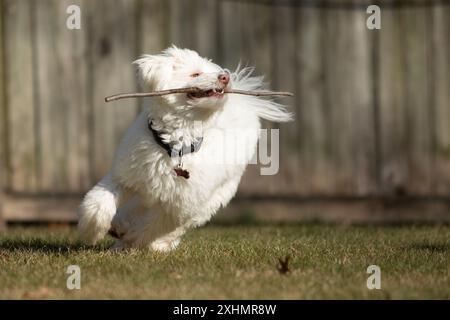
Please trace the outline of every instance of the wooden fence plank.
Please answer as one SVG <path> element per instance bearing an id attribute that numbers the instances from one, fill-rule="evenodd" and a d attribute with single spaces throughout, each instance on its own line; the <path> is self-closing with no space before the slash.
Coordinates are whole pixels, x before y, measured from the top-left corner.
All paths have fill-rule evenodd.
<path id="1" fill-rule="evenodd" d="M 239 33 L 241 33 L 240 41 L 241 40 L 239 53 L 243 66 L 251 66 L 255 68 L 254 75 L 264 75 L 267 82 L 272 86 L 272 72 L 273 68 L 272 43 L 271 33 L 274 16 L 271 7 L 253 2 L 244 2 L 240 11 L 242 24 Z M 246 171 L 238 190 L 244 194 L 251 194 L 272 193 L 277 192 L 280 181 L 279 176 L 262 176 L 260 172 L 260 165 L 258 161 L 258 165 L 251 165 L 247 167 Z M 269 128 L 274 127 L 269 122 L 263 122 L 262 128 Z M 268 136 L 270 140 L 270 132 Z M 270 144 L 268 148 L 270 151 Z"/>
<path id="2" fill-rule="evenodd" d="M 139 7 L 138 10 L 139 18 L 137 34 L 138 39 L 137 48 L 137 56 L 144 54 L 158 54 L 163 50 L 170 46 L 169 37 L 170 30 L 167 27 L 167 22 L 169 19 L 169 5 L 168 1 L 152 0 L 146 0 L 144 1 L 138 2 Z M 139 109 L 142 110 L 151 102 L 151 98 L 144 98 L 138 100 Z"/>
<path id="3" fill-rule="evenodd" d="M 183 48 L 196 48 L 195 25 L 195 21 L 196 13 L 194 4 L 195 2 L 187 0 L 169 0 L 170 8 L 169 15 L 169 20 L 167 23 L 167 27 L 169 27 L 170 33 L 170 39 L 172 43 L 178 47 Z"/>
<path id="4" fill-rule="evenodd" d="M 170 0 L 169 14 L 170 42 L 181 48 L 188 48 L 196 51 L 202 56 L 215 60 L 217 59 L 217 45 L 218 41 L 217 26 L 217 0 Z"/>
<path id="5" fill-rule="evenodd" d="M 39 190 L 47 192 L 74 192 L 83 190 L 89 186 L 89 173 L 88 148 L 89 140 L 87 127 L 89 115 L 87 89 L 88 84 L 86 50 L 86 27 L 82 22 L 80 30 L 69 30 L 66 25 L 67 14 L 66 10 L 69 5 L 80 5 L 83 14 L 83 1 L 72 1 L 44 0 L 37 5 L 35 10 L 36 18 L 36 66 L 39 91 L 37 95 L 37 102 L 40 122 L 39 143 L 40 171 Z"/>
<path id="6" fill-rule="evenodd" d="M 351 89 L 348 81 L 349 75 L 348 49 L 350 48 L 351 34 L 347 34 L 346 24 L 350 19 L 349 13 L 342 10 L 325 11 L 325 18 L 324 22 L 326 30 L 325 36 L 322 39 L 324 45 L 323 49 L 325 70 L 325 91 L 327 107 L 330 115 L 331 147 L 331 155 L 334 167 L 336 171 L 333 175 L 329 177 L 329 183 L 333 185 L 334 193 L 338 190 L 342 194 L 350 194 L 352 190 L 352 159 L 350 151 L 351 146 L 350 143 L 352 137 L 350 96 L 348 90 Z"/>
<path id="7" fill-rule="evenodd" d="M 303 175 L 297 178 L 306 185 L 307 193 L 312 194 L 333 194 L 335 190 L 329 178 L 334 176 L 334 169 L 331 151 L 331 126 L 330 111 L 327 107 L 333 107 L 326 103 L 325 94 L 325 67 L 323 62 L 324 52 L 324 45 L 321 40 L 326 31 L 324 27 L 324 11 L 317 8 L 299 8 L 298 12 L 297 35 L 298 40 L 297 53 L 298 80 L 297 85 L 297 110 L 296 124 L 299 128 L 299 141 L 302 145 Z"/>
<path id="8" fill-rule="evenodd" d="M 300 137 L 302 129 L 300 121 L 301 107 L 298 102 L 299 100 L 298 94 L 293 98 L 286 98 L 278 100 L 282 103 L 290 106 L 295 115 L 294 123 L 280 124 L 281 125 L 273 124 L 272 126 L 275 130 L 279 130 L 279 173 L 274 177 L 270 176 L 262 177 L 261 181 L 276 183 L 276 188 L 275 193 L 291 194 L 295 193 L 300 194 L 305 194 L 307 187 L 304 181 L 305 177 L 308 173 L 305 169 L 304 158 L 304 154 Z M 300 71 L 297 62 L 297 21 L 296 10 L 288 6 L 277 6 L 272 9 L 272 26 L 271 30 L 272 46 L 272 62 L 271 66 L 272 72 L 272 80 L 271 89 L 282 91 L 296 92 Z"/>
<path id="9" fill-rule="evenodd" d="M 196 16 L 195 21 L 196 48 L 201 56 L 211 59 L 218 64 L 220 58 L 218 50 L 218 44 L 220 40 L 221 31 L 218 19 L 218 5 L 217 0 L 196 0 L 194 3 Z"/>
<path id="10" fill-rule="evenodd" d="M 86 20 L 83 15 L 83 9 L 86 5 L 88 0 L 64 0 L 59 2 L 59 14 L 66 12 L 66 8 L 70 5 L 79 5 L 81 9 L 81 30 L 71 30 L 63 28 L 59 36 L 61 38 L 59 45 L 61 49 L 64 74 L 63 90 L 68 93 L 65 101 L 67 112 L 66 116 L 67 122 L 67 128 L 66 126 L 68 148 L 66 157 L 67 161 L 67 169 L 68 183 L 66 189 L 71 192 L 76 191 L 85 191 L 90 185 L 90 176 L 89 149 L 91 141 L 88 128 L 89 120 L 91 114 L 91 110 L 89 106 L 89 92 L 88 88 L 89 82 L 88 45 L 87 27 Z M 62 18 L 59 23 L 64 23 Z M 66 18 L 67 14 L 61 15 Z"/>
<path id="11" fill-rule="evenodd" d="M 335 194 L 344 195 L 360 195 L 369 193 L 375 180 L 374 153 L 373 111 L 371 101 L 370 64 L 369 45 L 367 41 L 368 36 L 365 32 L 365 12 L 338 9 L 325 11 L 326 19 L 325 24 L 327 32 L 323 39 L 325 46 L 323 50 L 325 57 L 325 82 L 328 108 L 331 120 L 330 126 L 332 143 L 331 149 L 335 173 L 330 178 Z"/>
<path id="12" fill-rule="evenodd" d="M 353 187 L 352 194 L 358 196 L 363 196 L 373 194 L 377 191 L 378 185 L 377 178 L 376 147 L 374 103 L 373 81 L 374 77 L 372 66 L 372 52 L 373 40 L 372 33 L 377 31 L 369 30 L 366 25 L 367 14 L 362 11 L 354 10 L 350 12 L 349 27 L 351 35 L 351 49 L 349 49 L 347 61 L 348 75 L 350 74 L 349 85 L 346 89 L 350 97 L 352 130 L 351 147 L 352 163 L 353 167 L 352 172 Z"/>
<path id="13" fill-rule="evenodd" d="M 324 10 L 322 14 L 323 16 L 323 30 L 321 40 L 321 48 L 322 52 L 321 57 L 324 70 L 323 87 L 323 96 L 327 119 L 327 127 L 326 131 L 327 135 L 328 143 L 326 144 L 328 159 L 332 164 L 334 171 L 331 175 L 327 177 L 330 186 L 334 194 L 338 189 L 340 193 L 347 194 L 351 192 L 351 181 L 352 171 L 351 158 L 349 150 L 349 143 L 348 139 L 351 139 L 351 134 L 350 105 L 348 92 L 345 92 L 342 97 L 339 93 L 348 88 L 349 84 L 344 79 L 341 83 L 341 77 L 346 77 L 347 80 L 351 76 L 344 74 L 349 71 L 345 69 L 347 64 L 345 61 L 346 56 L 351 34 L 345 34 L 345 18 L 347 23 L 351 20 L 346 11 L 340 10 Z M 339 153 L 342 148 L 347 149 L 343 152 L 341 158 Z M 338 64 L 334 61 L 340 61 Z"/>
<path id="14" fill-rule="evenodd" d="M 402 48 L 404 45 L 400 25 L 400 10 L 386 10 L 383 14 L 382 28 L 379 32 L 380 36 L 380 41 L 378 57 L 379 70 L 380 118 L 381 169 L 382 187 L 381 191 L 385 194 L 399 194 L 405 192 L 407 181 L 407 147 L 405 143 L 406 139 L 406 122 L 404 121 L 406 88 L 405 85 L 405 72 L 404 51 Z"/>
<path id="15" fill-rule="evenodd" d="M 218 4 L 217 0 L 197 0 L 193 2 L 195 13 L 195 29 L 196 45 L 195 50 L 197 50 L 201 56 L 207 57 L 217 63 L 219 62 L 218 43 L 220 39 L 218 17 Z"/>
<path id="16" fill-rule="evenodd" d="M 218 50 L 220 55 L 220 63 L 233 72 L 242 58 L 241 54 L 243 41 L 242 36 L 243 12 L 244 4 L 237 1 L 219 1 L 219 9 L 220 15 L 218 21 L 220 21 L 220 41 Z"/>
<path id="17" fill-rule="evenodd" d="M 272 60 L 273 56 L 271 32 L 274 17 L 273 8 L 265 5 L 251 2 L 245 2 L 242 14 L 242 20 L 243 22 L 241 31 L 243 34 L 241 38 L 242 44 L 241 56 L 243 60 L 243 63 L 255 67 L 255 74 L 264 75 L 267 81 L 272 81 L 273 62 Z"/>
<path id="18" fill-rule="evenodd" d="M 4 6 L 5 48 L 5 74 L 6 84 L 5 92 L 7 104 L 8 137 L 9 179 L 8 189 L 19 192 L 34 192 L 36 188 L 37 174 L 36 155 L 35 122 L 33 71 L 32 28 L 31 5 L 32 1 L 25 0 L 19 1 L 8 0 L 3 2 Z"/>
<path id="19" fill-rule="evenodd" d="M 431 44 L 428 40 L 432 38 L 428 35 L 427 24 L 428 15 L 425 9 L 416 9 L 405 8 L 401 13 L 401 25 L 405 40 L 405 84 L 406 88 L 405 93 L 405 109 L 404 120 L 406 123 L 406 140 L 404 142 L 408 149 L 408 159 L 407 192 L 415 194 L 428 194 L 431 190 L 432 147 L 432 131 L 433 130 L 432 106 L 429 106 L 429 90 L 428 86 L 429 78 L 429 70 L 428 51 Z"/>
<path id="20" fill-rule="evenodd" d="M 106 0 L 87 1 L 89 12 L 89 25 L 90 41 L 89 45 L 90 51 L 90 63 L 93 68 L 91 77 L 91 101 L 93 112 L 93 126 L 91 134 L 93 176 L 96 181 L 108 171 L 111 165 L 114 152 L 125 130 L 135 118 L 138 111 L 138 101 L 134 99 L 123 100 L 118 102 L 104 103 L 104 97 L 114 93 L 132 91 L 136 90 L 136 82 L 134 69 L 131 64 L 137 55 L 137 38 L 135 21 L 136 17 L 136 0 L 130 0 L 112 1 Z"/>
<path id="21" fill-rule="evenodd" d="M 3 25 L 4 23 L 3 2 L 0 2 L 0 194 L 6 186 L 7 178 L 7 163 L 6 165 L 7 157 L 7 130 L 6 107 L 5 92 L 4 90 L 6 85 L 4 77 L 4 51 L 3 44 L 4 30 Z M 1 204 L 0 206 L 0 216 L 1 214 Z M 1 215 L 0 218 L 1 221 Z"/>
<path id="22" fill-rule="evenodd" d="M 431 47 L 431 41 L 432 37 L 429 33 L 429 16 L 428 11 L 431 9 L 426 8 L 405 8 L 401 13 L 401 23 L 403 35 L 405 39 L 405 69 L 406 75 L 405 79 L 406 89 L 405 107 L 406 133 L 407 139 L 405 142 L 408 148 L 408 192 L 416 194 L 429 194 L 431 190 L 432 176 L 432 135 L 433 125 L 432 106 L 429 105 L 429 89 L 428 84 L 430 80 L 429 67 L 429 51 Z"/>
<path id="23" fill-rule="evenodd" d="M 167 1 L 153 0 L 142 1 L 142 5 L 138 13 L 140 14 L 140 19 L 139 32 L 140 38 L 138 42 L 138 54 L 157 54 L 170 45 L 169 40 L 169 30 L 167 30 L 166 25 L 168 18 L 168 11 L 169 9 Z"/>
<path id="24" fill-rule="evenodd" d="M 382 187 L 384 193 L 405 194 L 427 194 L 431 192 L 432 140 L 432 126 L 431 109 L 428 88 L 429 77 L 428 52 L 432 35 L 428 34 L 427 25 L 428 19 L 427 8 L 405 8 L 387 12 L 383 15 L 383 26 L 380 32 L 380 108 Z"/>
<path id="25" fill-rule="evenodd" d="M 434 179 L 435 192 L 440 195 L 450 195 L 450 21 L 448 17 L 450 16 L 450 7 L 443 8 L 440 6 L 435 6 L 432 10 L 434 27 L 433 28 L 433 42 L 431 59 L 433 62 L 433 80 L 434 90 L 430 94 L 434 96 L 435 108 L 435 129 L 436 149 L 433 179 Z"/>

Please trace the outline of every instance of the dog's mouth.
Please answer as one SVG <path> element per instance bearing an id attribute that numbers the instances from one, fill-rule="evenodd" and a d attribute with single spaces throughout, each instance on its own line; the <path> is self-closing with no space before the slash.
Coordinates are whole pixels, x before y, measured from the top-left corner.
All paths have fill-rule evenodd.
<path id="1" fill-rule="evenodd" d="M 190 99 L 195 99 L 208 97 L 212 97 L 221 98 L 223 97 L 225 93 L 225 89 L 223 88 L 214 88 L 212 89 L 206 90 L 198 92 L 192 93 L 188 93 L 187 96 Z"/>

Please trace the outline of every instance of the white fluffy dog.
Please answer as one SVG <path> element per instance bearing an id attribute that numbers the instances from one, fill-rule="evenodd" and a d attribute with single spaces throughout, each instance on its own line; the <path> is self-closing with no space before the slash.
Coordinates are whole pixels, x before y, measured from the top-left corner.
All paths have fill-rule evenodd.
<path id="1" fill-rule="evenodd" d="M 289 121 L 293 117 L 284 107 L 270 100 L 259 97 L 224 93 L 224 89 L 254 90 L 263 88 L 262 77 L 251 77 L 251 69 L 245 68 L 232 74 L 191 50 L 177 48 L 173 46 L 158 55 L 145 55 L 134 62 L 143 91 L 154 91 L 174 88 L 197 87 L 204 91 L 194 94 L 174 94 L 153 98 L 147 109 L 141 113 L 128 129 L 119 146 L 111 169 L 103 179 L 86 194 L 79 211 L 79 228 L 82 238 L 90 243 L 94 243 L 109 233 L 119 239 L 113 247 L 118 249 L 131 247 L 148 248 L 160 251 L 166 251 L 176 248 L 187 229 L 204 224 L 235 195 L 239 182 L 247 164 L 254 154 L 257 144 L 261 118 L 279 122 Z M 220 163 L 214 160 L 218 154 L 237 153 L 244 160 L 237 163 Z M 223 141 L 223 135 L 226 130 L 240 130 L 233 148 Z"/>

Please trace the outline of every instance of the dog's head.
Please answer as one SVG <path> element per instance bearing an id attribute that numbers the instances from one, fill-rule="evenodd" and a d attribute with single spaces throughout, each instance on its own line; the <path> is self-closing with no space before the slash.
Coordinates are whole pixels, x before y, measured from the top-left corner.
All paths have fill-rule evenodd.
<path id="1" fill-rule="evenodd" d="M 175 107 L 180 106 L 187 107 L 185 106 L 208 108 L 218 108 L 223 104 L 226 97 L 224 91 L 227 87 L 231 87 L 231 80 L 230 73 L 207 59 L 201 57 L 194 51 L 187 49 L 180 49 L 173 46 L 157 55 L 144 55 L 134 62 L 137 67 L 138 78 L 144 91 L 155 91 L 178 88 L 195 87 L 203 90 L 199 93 L 191 94 L 172 94 L 161 97 L 163 103 Z"/>

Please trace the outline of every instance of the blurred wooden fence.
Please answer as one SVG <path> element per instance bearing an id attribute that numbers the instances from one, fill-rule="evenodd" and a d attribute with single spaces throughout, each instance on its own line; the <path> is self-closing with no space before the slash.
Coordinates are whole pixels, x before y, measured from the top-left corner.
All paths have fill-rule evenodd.
<path id="1" fill-rule="evenodd" d="M 366 25 L 368 1 L 330 1 L 150 0 L 2 0 L 1 5 L 0 133 L 0 184 L 7 194 L 21 195 L 78 194 L 85 191 L 109 169 L 114 150 L 122 134 L 141 108 L 135 100 L 105 104 L 102 98 L 113 93 L 136 90 L 136 83 L 131 62 L 142 53 L 157 53 L 171 44 L 194 49 L 231 70 L 241 61 L 255 66 L 258 73 L 266 75 L 271 88 L 296 92 L 295 100 L 288 100 L 297 115 L 295 123 L 280 126 L 280 173 L 275 176 L 260 176 L 258 166 L 250 166 L 240 188 L 240 195 L 259 197 L 299 198 L 387 196 L 394 195 L 449 198 L 450 193 L 450 5 L 443 1 L 378 1 L 381 7 L 381 30 L 367 30 Z M 66 29 L 66 8 L 72 4 L 80 5 L 82 17 L 81 31 Z"/>

